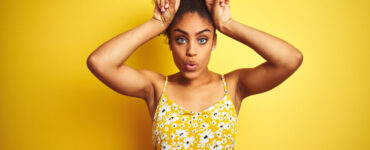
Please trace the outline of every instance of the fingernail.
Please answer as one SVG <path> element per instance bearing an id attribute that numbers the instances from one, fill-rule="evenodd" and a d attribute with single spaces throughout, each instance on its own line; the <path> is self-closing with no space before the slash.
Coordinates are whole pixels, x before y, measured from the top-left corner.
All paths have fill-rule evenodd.
<path id="1" fill-rule="evenodd" d="M 165 8 L 168 8 L 169 6 L 169 4 L 167 2 L 165 5 Z"/>
<path id="2" fill-rule="evenodd" d="M 161 10 L 163 12 L 166 10 L 162 7 Z"/>

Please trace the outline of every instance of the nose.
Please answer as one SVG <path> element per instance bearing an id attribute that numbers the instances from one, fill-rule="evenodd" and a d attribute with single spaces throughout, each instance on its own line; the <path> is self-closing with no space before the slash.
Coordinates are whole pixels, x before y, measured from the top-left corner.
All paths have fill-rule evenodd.
<path id="1" fill-rule="evenodd" d="M 197 54 L 197 50 L 195 42 L 190 42 L 190 43 L 187 50 L 186 55 L 190 57 L 196 56 Z"/>

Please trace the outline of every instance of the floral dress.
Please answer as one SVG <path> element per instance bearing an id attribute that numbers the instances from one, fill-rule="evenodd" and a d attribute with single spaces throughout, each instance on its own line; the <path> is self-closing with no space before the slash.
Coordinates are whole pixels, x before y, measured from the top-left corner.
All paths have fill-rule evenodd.
<path id="1" fill-rule="evenodd" d="M 153 118 L 152 135 L 152 145 L 155 150 L 170 150 L 176 149 L 180 150 L 187 149 L 191 150 L 202 149 L 221 149 L 230 150 L 235 149 L 237 129 L 237 115 L 235 107 L 228 94 L 224 75 L 220 75 L 224 85 L 225 96 L 215 104 L 199 112 L 193 112 L 177 104 L 169 99 L 165 93 L 167 85 L 168 79 L 167 75 L 162 94 Z"/>

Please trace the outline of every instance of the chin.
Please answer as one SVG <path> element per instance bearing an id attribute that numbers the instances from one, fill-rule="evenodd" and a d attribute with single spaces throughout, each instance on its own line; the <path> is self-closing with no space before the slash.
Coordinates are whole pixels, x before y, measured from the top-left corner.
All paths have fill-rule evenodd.
<path id="1" fill-rule="evenodd" d="M 183 77 L 187 79 L 191 79 L 189 80 L 197 78 L 199 75 L 199 70 L 195 70 L 197 71 L 182 71 L 180 72 Z"/>

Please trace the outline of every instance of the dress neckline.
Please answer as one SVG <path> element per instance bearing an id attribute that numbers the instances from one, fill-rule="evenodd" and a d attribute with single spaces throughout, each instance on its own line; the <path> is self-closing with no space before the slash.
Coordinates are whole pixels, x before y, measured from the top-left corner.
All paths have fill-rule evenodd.
<path id="1" fill-rule="evenodd" d="M 185 114 L 186 113 L 195 114 L 207 112 L 207 111 L 211 110 L 221 103 L 225 100 L 227 99 L 228 94 L 226 84 L 226 82 L 223 74 L 220 75 L 223 83 L 224 89 L 224 96 L 219 100 L 215 103 L 208 107 L 200 111 L 194 111 L 182 106 L 178 104 L 174 101 L 173 101 L 167 96 L 166 92 L 168 81 L 168 76 L 166 76 L 166 79 L 163 92 L 162 95 L 163 96 L 171 103 L 178 107 L 178 108 L 183 110 Z"/>

